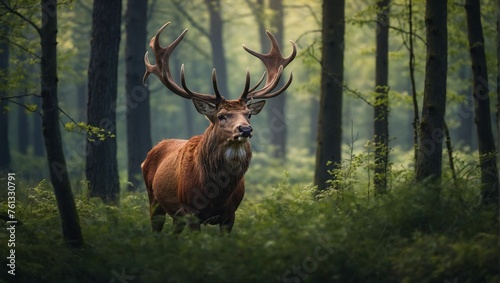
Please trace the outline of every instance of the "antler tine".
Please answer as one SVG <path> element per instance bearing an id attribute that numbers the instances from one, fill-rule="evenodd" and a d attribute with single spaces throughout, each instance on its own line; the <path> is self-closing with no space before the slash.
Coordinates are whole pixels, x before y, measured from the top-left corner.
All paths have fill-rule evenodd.
<path id="1" fill-rule="evenodd" d="M 245 101 L 247 100 L 247 96 L 250 91 L 249 92 L 250 86 L 250 74 L 248 66 L 246 70 L 246 74 L 244 90 L 240 97 L 240 100 Z"/>
<path id="2" fill-rule="evenodd" d="M 294 42 L 290 41 L 293 48 L 292 53 L 286 58 L 282 56 L 280 48 L 276 39 L 270 31 L 266 31 L 266 33 L 271 42 L 271 50 L 266 54 L 259 53 L 250 49 L 243 45 L 243 48 L 248 52 L 262 61 L 266 68 L 267 77 L 266 78 L 266 82 L 263 88 L 259 90 L 256 90 L 261 81 L 245 94 L 245 91 L 239 99 L 264 98 L 270 98 L 278 95 L 285 91 L 290 84 L 293 77 L 291 74 L 287 83 L 281 88 L 278 91 L 272 92 L 275 87 L 277 86 L 282 75 L 283 69 L 296 57 L 296 46 Z"/>
<path id="3" fill-rule="evenodd" d="M 217 102 L 219 102 L 223 100 L 223 99 L 219 91 L 217 81 L 216 73 L 216 69 L 214 68 L 213 67 L 212 74 L 212 79 L 213 87 L 216 97 Z"/>
<path id="4" fill-rule="evenodd" d="M 184 67 L 181 65 L 181 77 L 183 88 L 182 88 L 173 80 L 169 66 L 169 59 L 172 53 L 188 31 L 188 29 L 186 29 L 170 44 L 166 47 L 161 47 L 159 41 L 160 35 L 167 26 L 171 24 L 168 22 L 159 29 L 151 40 L 149 45 L 153 51 L 156 61 L 155 65 L 151 64 L 149 60 L 148 52 L 145 53 L 144 61 L 145 63 L 146 71 L 143 78 L 143 82 L 146 86 L 146 80 L 151 73 L 156 75 L 165 86 L 174 93 L 182 97 L 189 99 L 195 97 L 203 100 L 209 102 L 217 103 L 220 99 L 216 96 L 195 92 L 188 89 L 185 83 L 184 72 Z"/>
<path id="5" fill-rule="evenodd" d="M 265 71 L 257 83 L 251 88 L 250 87 L 250 75 L 249 68 L 247 68 L 246 72 L 246 76 L 245 87 L 243 92 L 240 97 L 240 100 L 247 100 L 247 95 L 252 92 L 259 87 L 263 80 L 264 80 L 266 73 Z"/>
<path id="6" fill-rule="evenodd" d="M 256 93 L 256 94 L 252 96 L 255 98 L 257 96 L 262 99 L 266 99 L 278 96 L 279 95 L 285 91 L 290 85 L 292 83 L 293 77 L 293 72 L 291 72 L 288 80 L 286 84 L 276 91 L 272 92 L 268 92 L 261 94 Z"/>
<path id="7" fill-rule="evenodd" d="M 258 88 L 263 81 L 266 75 L 266 73 L 265 71 L 259 80 L 253 87 L 248 90 L 249 92 L 250 93 L 254 91 L 254 90 Z"/>

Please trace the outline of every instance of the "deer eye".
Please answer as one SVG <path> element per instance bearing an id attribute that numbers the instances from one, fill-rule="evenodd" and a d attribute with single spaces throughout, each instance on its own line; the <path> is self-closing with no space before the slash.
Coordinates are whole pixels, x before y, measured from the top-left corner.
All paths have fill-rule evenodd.
<path id="1" fill-rule="evenodd" d="M 224 115 L 220 114 L 217 116 L 217 117 L 219 121 L 223 121 L 227 119 L 226 118 Z"/>

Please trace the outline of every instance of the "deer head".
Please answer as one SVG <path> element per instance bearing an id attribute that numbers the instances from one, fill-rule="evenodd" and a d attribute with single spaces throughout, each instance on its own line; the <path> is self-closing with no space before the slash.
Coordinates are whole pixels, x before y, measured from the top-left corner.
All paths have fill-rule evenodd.
<path id="1" fill-rule="evenodd" d="M 266 54 L 257 53 L 243 45 L 245 50 L 262 61 L 265 66 L 266 71 L 259 81 L 252 87 L 250 87 L 250 73 L 247 67 L 245 85 L 242 93 L 237 100 L 227 100 L 219 93 L 215 68 L 212 72 L 212 82 L 215 95 L 195 92 L 187 87 L 183 64 L 180 69 L 181 87 L 173 80 L 169 65 L 170 56 L 187 32 L 187 28 L 170 44 L 166 47 L 160 46 L 159 39 L 161 33 L 170 23 L 170 21 L 160 28 L 150 42 L 156 61 L 156 65 L 150 64 L 147 51 L 144 58 L 146 70 L 143 80 L 145 85 L 148 76 L 152 73 L 156 75 L 166 87 L 174 93 L 184 98 L 192 100 L 197 111 L 207 117 L 211 123 L 210 128 L 217 132 L 217 136 L 222 137 L 227 143 L 245 143 L 252 135 L 252 128 L 249 121 L 250 117 L 259 113 L 265 105 L 265 100 L 253 102 L 254 99 L 265 99 L 277 96 L 285 91 L 291 83 L 293 78 L 292 72 L 286 83 L 279 90 L 272 91 L 277 87 L 284 69 L 296 56 L 296 45 L 291 41 L 293 49 L 292 54 L 285 58 L 282 55 L 276 39 L 268 30 L 267 35 L 271 42 L 271 50 Z M 265 77 L 266 77 L 265 85 L 258 89 Z"/>

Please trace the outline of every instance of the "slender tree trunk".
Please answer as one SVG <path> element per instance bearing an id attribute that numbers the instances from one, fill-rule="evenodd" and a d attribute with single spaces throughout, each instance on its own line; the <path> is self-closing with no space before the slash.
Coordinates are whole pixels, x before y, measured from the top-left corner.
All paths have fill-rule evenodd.
<path id="1" fill-rule="evenodd" d="M 51 182 L 53 186 L 62 223 L 63 236 L 67 244 L 71 247 L 77 248 L 83 246 L 83 238 L 80 227 L 79 220 L 72 192 L 64 155 L 61 135 L 59 125 L 58 87 L 57 66 L 57 4 L 55 0 L 42 0 L 41 3 L 43 22 L 42 28 L 40 30 L 42 55 L 41 56 L 41 88 L 43 120 L 43 132 Z"/>
<path id="2" fill-rule="evenodd" d="M 256 22 L 257 22 L 259 41 L 261 45 L 261 52 L 267 52 L 270 46 L 269 41 L 266 34 L 266 8 L 264 0 L 256 0 L 255 2 L 248 0 L 246 0 L 247 4 L 252 11 L 255 17 Z"/>
<path id="3" fill-rule="evenodd" d="M 314 182 L 318 187 L 318 192 L 327 189 L 327 181 L 336 177 L 330 175 L 328 171 L 338 168 L 341 162 L 342 126 L 343 71 L 344 51 L 345 13 L 345 0 L 323 0 L 322 33 L 322 40 L 323 44 L 322 55 L 321 90 L 320 106 L 318 124 L 318 131 L 315 174 Z"/>
<path id="4" fill-rule="evenodd" d="M 194 123 L 193 119 L 194 115 L 193 110 L 193 104 L 191 100 L 183 99 L 183 112 L 184 118 L 185 134 L 185 138 L 190 139 L 195 133 Z M 199 76 L 204 72 L 200 72 L 199 68 L 193 68 L 192 70 L 192 74 L 195 78 Z M 181 64 L 180 60 L 176 57 L 171 58 L 172 62 L 172 66 L 180 66 Z M 181 74 L 177 73 L 172 74 L 175 81 L 180 81 L 180 75 Z M 182 20 L 178 19 L 179 23 Z"/>
<path id="5" fill-rule="evenodd" d="M 500 0 L 498 0 L 497 3 L 497 125 L 498 129 L 497 134 L 500 136 Z M 497 138 L 498 142 L 497 149 L 498 149 L 497 156 L 500 156 L 500 137 L 498 139 Z M 500 185 L 500 166 L 498 166 L 498 169 L 499 183 Z M 498 158 L 500 161 L 500 157 Z"/>
<path id="6" fill-rule="evenodd" d="M 220 0 L 205 0 L 205 4 L 206 4 L 209 11 L 210 25 L 210 40 L 212 51 L 213 64 L 217 72 L 218 83 L 218 87 L 220 92 L 222 96 L 226 96 L 229 94 L 227 85 L 227 81 L 226 60 L 224 55 L 223 32 L 222 12 L 220 2 Z"/>
<path id="7" fill-rule="evenodd" d="M 144 160 L 148 152 L 152 147 L 151 130 L 151 124 L 149 98 L 149 90 L 142 83 L 144 69 L 143 55 L 146 51 L 146 45 L 147 1 L 127 1 L 126 30 L 125 57 L 126 57 L 126 77 L 127 141 L 128 163 L 128 190 L 135 190 L 143 185 L 143 178 L 141 172 L 141 164 Z"/>
<path id="8" fill-rule="evenodd" d="M 287 127 L 285 117 L 286 94 L 284 92 L 283 94 L 267 102 L 267 117 L 268 125 L 271 132 L 269 143 L 272 147 L 272 153 L 273 157 L 285 159 L 286 154 L 287 132 Z M 266 9 L 264 0 L 256 0 L 255 3 L 247 0 L 247 3 L 252 10 L 255 16 L 257 22 L 259 38 L 262 52 L 267 53 L 270 47 L 269 40 L 266 35 Z M 271 16 L 269 21 L 269 25 L 280 46 L 283 46 L 283 42 L 284 26 L 283 21 L 284 17 L 283 0 L 270 0 L 269 5 Z M 277 88 L 281 87 L 283 84 L 281 81 Z M 316 128 L 317 123 L 313 124 Z M 315 135 L 313 139 L 317 138 Z"/>
<path id="9" fill-rule="evenodd" d="M 418 162 L 418 151 L 419 131 L 418 127 L 420 122 L 418 102 L 417 96 L 415 74 L 415 57 L 413 40 L 414 40 L 413 15 L 413 4 L 412 0 L 408 0 L 408 21 L 410 34 L 409 35 L 409 68 L 411 88 L 411 92 L 413 108 L 413 118 L 412 122 L 413 130 L 413 141 L 414 155 L 414 159 L 415 167 Z"/>
<path id="10" fill-rule="evenodd" d="M 91 51 L 88 75 L 89 79 L 87 113 L 89 125 L 103 129 L 108 133 L 103 140 L 90 135 L 87 148 L 86 167 L 86 174 L 89 185 L 89 196 L 98 197 L 107 202 L 117 202 L 119 193 L 119 181 L 117 165 L 117 145 L 115 137 L 116 133 L 116 111 L 118 52 L 121 32 L 120 28 L 122 4 L 121 0 L 94 0 Z"/>
<path id="11" fill-rule="evenodd" d="M 309 125 L 310 129 L 309 138 L 309 143 L 308 150 L 311 155 L 315 153 L 316 149 L 316 145 L 318 134 L 318 128 L 319 106 L 319 102 L 317 97 L 316 96 L 321 94 L 315 92 L 314 96 L 316 97 L 311 97 L 310 102 L 310 121 Z"/>
<path id="12" fill-rule="evenodd" d="M 447 57 L 447 0 L 426 0 L 426 15 L 425 19 L 426 29 L 427 51 L 425 77 L 424 96 L 420 126 L 417 163 L 416 170 L 416 181 L 422 181 L 428 178 L 434 178 L 440 181 L 442 170 L 442 146 L 444 135 L 444 120 L 446 101 Z"/>
<path id="13" fill-rule="evenodd" d="M 43 136 L 42 123 L 42 118 L 38 115 L 32 115 L 32 120 L 33 126 L 32 130 L 33 146 L 34 155 L 40 157 L 44 156 L 45 154 L 44 140 Z M 32 103 L 37 105 L 37 109 L 41 109 L 41 98 L 37 97 L 32 97 Z"/>
<path id="14" fill-rule="evenodd" d="M 22 154 L 27 154 L 30 141 L 29 129 L 28 116 L 24 107 L 18 107 L 17 112 L 17 144 L 18 152 Z M 19 105 L 26 105 L 26 101 L 27 90 L 24 85 L 28 82 L 28 78 L 24 78 L 16 92 L 20 97 L 18 101 Z M 17 55 L 18 61 L 22 64 L 24 69 L 29 70 L 29 68 L 26 63 L 26 57 L 24 53 Z"/>
<path id="15" fill-rule="evenodd" d="M 480 0 L 466 0 L 465 6 L 467 21 L 469 48 L 472 63 L 473 81 L 473 91 L 475 115 L 475 119 L 478 141 L 478 148 L 480 156 L 482 204 L 497 204 L 499 199 L 498 180 L 498 173 L 496 165 L 496 151 L 491 122 L 488 78 L 484 45 L 484 40 L 481 21 Z"/>
<path id="16" fill-rule="evenodd" d="M 284 159 L 286 154 L 287 126 L 285 117 L 286 93 L 280 95 L 267 102 L 268 125 L 271 132 L 270 139 L 270 143 L 272 147 L 272 154 L 274 157 Z M 271 16 L 270 24 L 273 34 L 278 42 L 279 46 L 283 46 L 284 29 L 283 18 L 284 20 L 283 0 L 270 0 L 269 5 Z M 266 39 L 266 43 L 263 47 L 267 45 L 270 40 Z M 281 81 L 278 87 L 284 85 Z"/>
<path id="17" fill-rule="evenodd" d="M 18 120 L 18 132 L 17 130 L 18 138 L 18 149 L 21 154 L 27 154 L 29 143 L 29 130 L 28 119 L 26 111 L 22 106 L 18 110 Z M 25 97 L 21 97 L 19 103 L 23 105 L 25 105 L 26 101 Z M 26 94 L 26 90 L 25 90 L 19 93 L 22 96 Z"/>
<path id="18" fill-rule="evenodd" d="M 390 0 L 382 0 L 377 2 L 378 13 L 377 16 L 376 42 L 376 73 L 375 84 L 376 100 L 374 108 L 374 129 L 375 159 L 374 182 L 375 194 L 383 194 L 387 189 L 387 172 L 388 162 L 389 144 L 388 139 L 389 135 L 388 120 L 389 113 L 388 80 L 388 49 L 389 27 L 389 6 Z"/>
<path id="19" fill-rule="evenodd" d="M 473 140 L 473 134 L 475 129 L 473 111 L 473 97 L 469 94 L 472 92 L 471 87 L 467 87 L 466 89 L 459 92 L 459 95 L 464 97 L 464 101 L 460 104 L 460 108 L 458 113 L 458 117 L 460 124 L 457 130 L 457 138 L 459 143 L 461 143 L 462 147 L 467 147 L 471 149 L 471 150 L 475 150 Z M 460 81 L 468 81 L 471 75 L 470 69 L 464 66 L 459 69 L 458 74 Z"/>
<path id="20" fill-rule="evenodd" d="M 263 0 L 256 0 L 256 3 L 254 9 L 254 13 L 257 21 L 259 40 L 261 44 L 261 52 L 266 52 L 268 51 L 270 46 L 269 41 L 266 34 L 266 20 L 265 16 L 266 14 L 266 10 L 265 1 Z"/>
<path id="21" fill-rule="evenodd" d="M 7 100 L 1 98 L 8 96 L 8 92 L 4 86 L 8 83 L 7 78 L 8 78 L 9 62 L 9 45 L 7 40 L 0 38 L 0 85 L 2 86 L 0 89 L 0 173 L 10 171 L 11 165 L 11 160 L 9 140 L 8 138 L 9 136 L 9 112 L 7 108 L 8 102 Z M 0 30 L 3 30 L 7 29 L 2 26 Z"/>

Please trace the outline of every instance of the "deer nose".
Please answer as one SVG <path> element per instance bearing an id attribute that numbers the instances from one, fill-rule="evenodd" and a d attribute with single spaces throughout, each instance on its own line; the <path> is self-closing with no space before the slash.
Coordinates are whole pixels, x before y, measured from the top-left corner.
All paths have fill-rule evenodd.
<path id="1" fill-rule="evenodd" d="M 238 128 L 240 132 L 240 135 L 243 137 L 251 137 L 251 134 L 253 130 L 251 126 L 249 125 L 247 126 L 239 126 Z"/>

